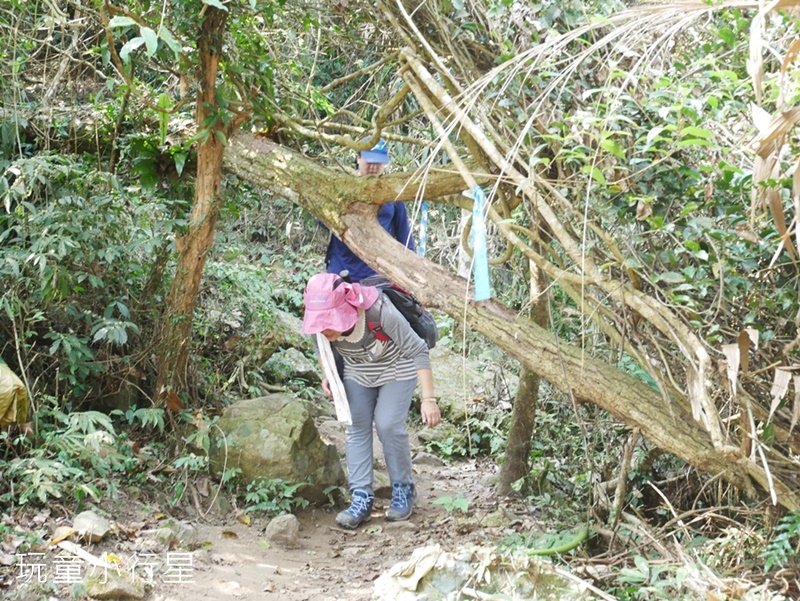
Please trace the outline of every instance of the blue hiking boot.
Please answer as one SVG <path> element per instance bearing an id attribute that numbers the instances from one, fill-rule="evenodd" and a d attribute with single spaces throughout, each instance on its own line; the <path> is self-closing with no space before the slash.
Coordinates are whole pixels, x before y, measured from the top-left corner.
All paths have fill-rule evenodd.
<path id="1" fill-rule="evenodd" d="M 403 521 L 408 519 L 412 512 L 414 502 L 417 497 L 416 489 L 414 484 L 409 484 L 393 483 L 392 492 L 392 501 L 385 515 L 386 519 L 390 521 Z"/>
<path id="2" fill-rule="evenodd" d="M 371 513 L 374 501 L 374 495 L 362 489 L 355 489 L 352 494 L 351 504 L 349 508 L 339 513 L 336 518 L 336 523 L 341 527 L 347 529 L 355 529 L 362 523 L 371 521 Z"/>

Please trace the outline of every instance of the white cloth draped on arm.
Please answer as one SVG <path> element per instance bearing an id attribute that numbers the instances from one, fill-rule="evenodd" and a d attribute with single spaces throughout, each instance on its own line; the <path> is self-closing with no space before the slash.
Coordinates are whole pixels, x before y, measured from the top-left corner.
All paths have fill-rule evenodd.
<path id="1" fill-rule="evenodd" d="M 336 366 L 332 348 L 329 341 L 322 333 L 317 333 L 317 340 L 324 377 L 328 380 L 330 388 L 333 394 L 334 405 L 338 421 L 347 425 L 352 425 L 352 420 L 349 405 L 344 388 L 343 384 L 339 376 Z"/>

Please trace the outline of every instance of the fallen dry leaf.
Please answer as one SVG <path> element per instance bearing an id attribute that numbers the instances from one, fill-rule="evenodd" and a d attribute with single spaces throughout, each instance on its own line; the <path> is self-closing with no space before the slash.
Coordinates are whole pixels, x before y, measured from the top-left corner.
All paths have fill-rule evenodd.
<path id="1" fill-rule="evenodd" d="M 185 408 L 182 402 L 178 396 L 174 391 L 170 391 L 166 398 L 165 404 L 170 410 L 174 412 L 178 412 Z"/>
<path id="2" fill-rule="evenodd" d="M 60 526 L 54 531 L 52 540 L 50 542 L 51 545 L 56 545 L 62 541 L 77 533 L 76 530 L 68 526 Z"/>

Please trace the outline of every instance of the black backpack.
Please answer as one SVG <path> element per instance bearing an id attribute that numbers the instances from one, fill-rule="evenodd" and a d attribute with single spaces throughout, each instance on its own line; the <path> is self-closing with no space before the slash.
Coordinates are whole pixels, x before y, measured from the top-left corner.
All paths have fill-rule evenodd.
<path id="1" fill-rule="evenodd" d="M 380 275 L 374 275 L 360 281 L 361 286 L 373 286 L 382 291 L 405 318 L 420 338 L 425 342 L 430 350 L 434 347 L 438 339 L 438 331 L 434 318 L 417 300 L 413 295 L 385 277 Z M 390 340 L 384 332 L 380 323 L 369 322 L 367 325 L 379 340 Z"/>

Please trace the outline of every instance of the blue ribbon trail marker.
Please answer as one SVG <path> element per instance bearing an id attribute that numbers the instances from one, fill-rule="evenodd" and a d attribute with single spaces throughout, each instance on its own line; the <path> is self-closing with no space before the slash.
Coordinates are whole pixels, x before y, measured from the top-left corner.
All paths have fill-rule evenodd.
<path id="1" fill-rule="evenodd" d="M 475 185 L 466 195 L 471 196 L 474 201 L 472 217 L 473 217 L 471 243 L 472 241 L 475 297 L 475 302 L 491 299 L 491 294 L 489 276 L 487 247 L 485 217 L 485 194 L 482 188 Z"/>

